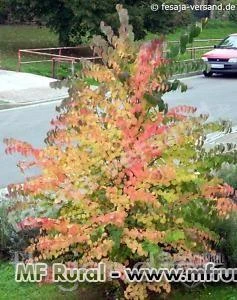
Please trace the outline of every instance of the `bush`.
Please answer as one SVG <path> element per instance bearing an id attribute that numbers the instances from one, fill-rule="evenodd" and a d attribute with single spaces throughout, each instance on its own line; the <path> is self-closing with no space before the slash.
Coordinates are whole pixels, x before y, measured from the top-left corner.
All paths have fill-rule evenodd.
<path id="1" fill-rule="evenodd" d="M 7 20 L 8 16 L 8 12 L 9 13 L 7 8 L 5 4 L 1 2 L 0 5 L 0 24 L 4 24 Z"/>
<path id="2" fill-rule="evenodd" d="M 237 165 L 233 164 L 231 164 L 226 162 L 222 164 L 221 169 L 217 172 L 217 176 L 220 178 L 222 178 L 224 182 L 225 182 L 231 186 L 235 189 L 237 189 Z"/>
<path id="3" fill-rule="evenodd" d="M 1 255 L 0 253 L 1 258 L 5 258 L 9 256 L 9 247 L 11 242 L 11 238 L 13 234 L 13 230 L 14 231 L 12 227 L 9 223 L 7 218 L 8 212 L 8 205 L 4 204 L 1 203 L 0 210 L 0 247 Z"/>
<path id="4" fill-rule="evenodd" d="M 224 255 L 225 255 L 227 259 L 228 267 L 235 268 L 237 267 L 237 237 L 236 233 L 237 229 L 237 214 L 233 212 L 228 219 L 224 219 L 218 222 L 216 227 L 217 231 L 221 238 L 219 244 L 219 248 Z"/>
<path id="5" fill-rule="evenodd" d="M 177 28 L 186 26 L 194 21 L 194 17 L 190 11 L 189 10 L 180 12 L 174 11 L 165 11 L 161 9 L 161 4 L 162 6 L 163 1 L 155 1 L 156 4 L 158 4 L 160 8 L 158 11 L 154 12 L 151 10 L 150 5 L 145 5 L 144 10 L 144 29 L 149 32 L 154 33 L 158 35 L 165 34 L 175 31 Z M 175 1 L 171 3 L 174 4 L 183 4 L 183 2 L 181 1 Z M 154 3 L 154 1 L 151 1 L 151 3 Z"/>
<path id="6" fill-rule="evenodd" d="M 118 37 L 114 34 L 111 28 L 102 22 L 101 29 L 106 39 L 101 36 L 94 37 L 93 42 L 94 51 L 102 57 L 104 64 L 96 65 L 85 61 L 83 68 L 76 81 L 72 83 L 70 99 L 66 100 L 59 109 L 61 113 L 52 123 L 54 129 L 47 134 L 47 148 L 37 149 L 27 143 L 10 139 L 6 139 L 7 153 L 16 152 L 33 158 L 32 162 L 19 162 L 21 170 L 37 165 L 43 171 L 41 176 L 27 180 L 23 185 L 9 186 L 9 193 L 13 195 L 26 194 L 40 204 L 36 206 L 47 205 L 39 218 L 27 218 L 20 223 L 22 228 L 41 228 L 41 235 L 27 250 L 41 260 L 75 261 L 81 264 L 97 265 L 102 260 L 109 268 L 122 270 L 126 267 L 132 267 L 139 262 L 150 261 L 151 266 L 161 255 L 168 253 L 174 263 L 176 256 L 184 256 L 194 252 L 209 251 L 214 242 L 218 240 L 216 233 L 211 229 L 219 214 L 224 215 L 236 207 L 228 198 L 231 188 L 226 185 L 222 186 L 220 181 L 211 175 L 211 169 L 221 167 L 223 149 L 208 153 L 203 148 L 205 132 L 218 125 L 206 124 L 206 116 L 195 115 L 196 108 L 185 106 L 169 109 L 162 98 L 166 92 L 178 89 L 185 91 L 187 87 L 177 80 L 169 80 L 177 66 L 173 59 L 185 51 L 187 44 L 201 32 L 202 24 L 193 25 L 180 39 L 180 44 L 172 47 L 164 58 L 164 40 L 155 40 L 141 46 L 134 42 L 134 35 L 128 21 L 127 11 L 118 4 L 117 8 L 121 24 Z M 126 299 L 144 299 L 154 292 L 162 292 L 169 293 L 171 287 L 167 281 L 156 284 L 144 283 L 130 284 L 123 276 L 117 283 L 121 285 Z M 54 213 L 54 218 L 47 215 L 49 209 Z"/>
<path id="7" fill-rule="evenodd" d="M 0 259 L 23 259 L 27 257 L 24 250 L 30 245 L 30 240 L 35 238 L 40 232 L 36 229 L 26 229 L 20 230 L 17 225 L 17 220 L 18 222 L 17 216 L 15 211 L 17 206 L 19 208 L 19 204 L 17 205 L 17 201 L 10 200 L 2 196 L 1 195 L 0 210 Z M 22 217 L 22 211 L 21 214 Z"/>
<path id="8" fill-rule="evenodd" d="M 237 2 L 234 4 L 236 5 L 236 9 L 232 11 L 230 11 L 229 16 L 229 20 L 232 21 L 237 22 Z"/>

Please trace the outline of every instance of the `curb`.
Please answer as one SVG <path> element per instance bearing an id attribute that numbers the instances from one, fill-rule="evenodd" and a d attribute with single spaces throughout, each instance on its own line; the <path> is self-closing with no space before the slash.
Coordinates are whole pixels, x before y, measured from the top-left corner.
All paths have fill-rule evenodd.
<path id="1" fill-rule="evenodd" d="M 201 71 L 196 71 L 194 72 L 186 73 L 182 74 L 178 74 L 173 76 L 172 79 L 182 79 L 187 77 L 191 77 L 201 75 L 204 73 Z"/>
<path id="2" fill-rule="evenodd" d="M 38 105 L 43 104 L 52 103 L 62 101 L 69 97 L 67 96 L 69 95 L 65 95 L 65 97 L 60 97 L 52 99 L 39 101 L 34 101 L 18 103 L 12 102 L 7 102 L 4 104 L 0 104 L 0 111 L 2 110 L 6 110 L 14 108 L 23 107 Z"/>

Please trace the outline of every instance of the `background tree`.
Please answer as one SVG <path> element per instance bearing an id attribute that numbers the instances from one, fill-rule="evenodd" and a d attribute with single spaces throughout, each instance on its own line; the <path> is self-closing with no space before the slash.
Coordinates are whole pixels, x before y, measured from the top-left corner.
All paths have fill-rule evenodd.
<path id="1" fill-rule="evenodd" d="M 99 33 L 99 26 L 102 18 L 108 24 L 112 24 L 113 29 L 118 28 L 119 21 L 117 16 L 114 12 L 114 8 L 118 1 L 115 0 L 93 0 L 89 1 L 85 0 L 73 0 L 69 1 L 65 0 L 43 0 L 39 1 L 25 0 L 3 0 L 10 10 L 15 19 L 22 21 L 27 20 L 34 20 L 43 23 L 54 31 L 59 34 L 59 41 L 61 45 L 77 44 L 84 41 L 83 37 L 90 37 L 94 34 Z M 190 14 L 186 12 L 182 13 L 172 12 L 168 12 L 160 10 L 157 12 L 153 12 L 150 7 L 153 1 L 131 0 L 121 0 L 120 3 L 124 5 L 128 10 L 130 17 L 130 21 L 133 26 L 136 39 L 143 38 L 147 31 L 158 33 L 167 33 L 178 26 L 187 24 L 190 20 Z M 155 2 L 160 5 L 163 1 L 159 0 Z M 179 4 L 179 0 L 175 1 Z"/>
<path id="2" fill-rule="evenodd" d="M 0 2 L 0 24 L 4 24 L 7 20 L 10 12 L 9 13 L 9 8 L 7 7 L 6 2 L 2 1 L 4 2 Z"/>

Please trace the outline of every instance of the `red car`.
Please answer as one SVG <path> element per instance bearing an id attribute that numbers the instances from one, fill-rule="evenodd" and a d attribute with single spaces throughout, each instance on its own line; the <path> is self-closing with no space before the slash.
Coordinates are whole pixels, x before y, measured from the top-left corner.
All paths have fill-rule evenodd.
<path id="1" fill-rule="evenodd" d="M 229 73 L 237 73 L 237 33 L 230 35 L 222 41 L 219 45 L 213 47 L 215 48 L 215 49 L 211 51 L 204 54 L 202 58 L 205 62 L 207 62 L 210 66 L 209 70 L 204 71 L 203 73 L 206 77 L 210 77 L 214 73 L 224 74 Z"/>

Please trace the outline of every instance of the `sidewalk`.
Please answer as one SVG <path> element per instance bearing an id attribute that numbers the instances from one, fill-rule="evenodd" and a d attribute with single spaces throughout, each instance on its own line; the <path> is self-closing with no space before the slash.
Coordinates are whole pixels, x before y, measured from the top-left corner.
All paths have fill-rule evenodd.
<path id="1" fill-rule="evenodd" d="M 20 105 L 60 100 L 66 98 L 68 94 L 67 88 L 55 89 L 50 84 L 56 81 L 55 79 L 27 73 L 23 73 L 10 71 L 0 70 L 0 109 L 3 104 L 5 108 L 7 104 L 11 105 Z"/>

